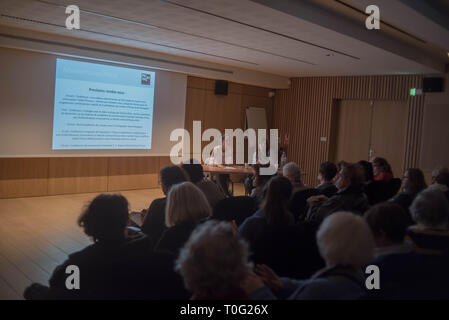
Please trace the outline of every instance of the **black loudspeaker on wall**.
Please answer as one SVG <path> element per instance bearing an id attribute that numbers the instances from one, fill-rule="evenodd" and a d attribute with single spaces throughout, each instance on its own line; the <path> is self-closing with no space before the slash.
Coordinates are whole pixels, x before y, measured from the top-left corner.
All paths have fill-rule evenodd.
<path id="1" fill-rule="evenodd" d="M 215 85 L 215 94 L 218 95 L 227 95 L 228 93 L 228 81 L 222 80 L 216 80 Z"/>
<path id="2" fill-rule="evenodd" d="M 442 92 L 443 90 L 443 78 L 423 78 L 423 92 Z"/>

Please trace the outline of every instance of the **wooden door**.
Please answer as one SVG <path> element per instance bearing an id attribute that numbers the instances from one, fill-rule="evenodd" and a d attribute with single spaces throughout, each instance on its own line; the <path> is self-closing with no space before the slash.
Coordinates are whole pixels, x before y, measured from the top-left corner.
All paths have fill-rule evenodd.
<path id="1" fill-rule="evenodd" d="M 395 177 L 402 177 L 404 169 L 404 164 L 406 141 L 408 110 L 408 106 L 406 101 L 384 101 L 378 100 L 374 102 L 371 136 L 371 148 L 376 156 L 385 158 L 391 165 Z"/>
<path id="2" fill-rule="evenodd" d="M 340 161 L 352 162 L 356 162 L 360 160 L 368 160 L 369 155 L 371 128 L 372 112 L 372 108 L 369 101 L 365 100 L 340 100 L 335 103 L 332 117 L 333 121 L 331 130 L 330 153 L 330 160 L 336 163 Z"/>

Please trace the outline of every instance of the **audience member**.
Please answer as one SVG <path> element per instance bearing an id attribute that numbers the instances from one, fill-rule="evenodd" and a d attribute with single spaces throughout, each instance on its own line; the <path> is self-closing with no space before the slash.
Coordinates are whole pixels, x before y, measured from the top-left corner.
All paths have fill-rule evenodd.
<path id="1" fill-rule="evenodd" d="M 371 162 L 364 160 L 357 162 L 361 167 L 363 171 L 364 183 L 364 191 L 367 196 L 370 206 L 380 202 L 388 200 L 388 197 L 384 196 L 383 190 L 385 186 L 383 181 L 375 181 L 374 179 L 373 166 Z"/>
<path id="2" fill-rule="evenodd" d="M 269 167 L 269 163 L 265 165 L 257 164 L 253 166 L 254 175 L 253 180 L 253 188 L 250 196 L 256 199 L 257 204 L 260 205 L 262 202 L 265 196 L 266 188 L 268 181 L 274 176 L 270 175 L 262 175 L 260 171 L 260 168 L 265 168 Z"/>
<path id="3" fill-rule="evenodd" d="M 139 238 L 145 241 L 135 242 L 133 246 L 126 246 L 133 239 L 125 237 L 125 230 L 128 220 L 128 200 L 120 194 L 100 194 L 92 200 L 79 217 L 78 224 L 84 229 L 84 233 L 92 239 L 94 243 L 80 251 L 70 254 L 67 260 L 55 269 L 49 281 L 50 287 L 34 284 L 25 291 L 24 295 L 26 299 L 94 299 L 114 298 L 120 295 L 111 283 L 114 277 L 118 277 L 120 270 L 114 274 L 110 271 L 116 263 L 127 256 L 132 255 L 130 251 L 134 250 L 136 254 L 140 252 L 149 254 L 151 249 L 150 243 L 146 241 L 146 237 Z M 69 290 L 66 286 L 67 273 L 66 268 L 71 265 L 77 266 L 82 277 L 80 288 L 76 290 Z"/>
<path id="4" fill-rule="evenodd" d="M 253 215 L 247 218 L 239 228 L 239 234 L 251 244 L 253 244 L 262 233 L 267 226 L 277 226 L 294 225 L 294 217 L 288 210 L 288 202 L 291 196 L 292 190 L 292 186 L 289 180 L 282 176 L 276 176 L 271 179 L 268 184 L 266 199 L 263 202 L 261 208 Z"/>
<path id="5" fill-rule="evenodd" d="M 257 265 L 256 270 L 260 278 L 253 274 L 249 276 L 244 285 L 245 290 L 250 294 L 251 298 L 257 300 L 277 298 L 295 300 L 338 300 L 362 299 L 366 294 L 364 268 L 372 258 L 374 242 L 368 226 L 364 219 L 349 212 L 338 212 L 324 219 L 317 233 L 317 240 L 320 253 L 326 263 L 326 267 L 320 270 L 308 280 L 297 280 L 286 278 L 280 278 L 266 265 Z"/>
<path id="6" fill-rule="evenodd" d="M 338 192 L 338 189 L 334 186 L 333 180 L 337 173 L 337 168 L 335 164 L 331 162 L 323 162 L 320 166 L 319 170 L 318 179 L 320 183 L 316 188 L 322 194 L 329 198 Z"/>
<path id="7" fill-rule="evenodd" d="M 434 298 L 439 299 L 447 297 L 447 280 L 445 284 L 444 278 L 446 278 L 447 268 L 442 260 L 433 256 L 428 256 L 420 255 L 416 253 L 413 246 L 405 237 L 407 232 L 408 216 L 405 210 L 400 206 L 391 202 L 384 202 L 373 207 L 365 213 L 365 218 L 370 227 L 374 236 L 376 247 L 374 260 L 370 263 L 379 266 L 380 276 L 380 290 L 372 290 L 370 296 L 377 299 L 430 299 Z"/>
<path id="8" fill-rule="evenodd" d="M 294 162 L 290 162 L 286 164 L 285 164 L 283 168 L 282 167 L 283 176 L 285 177 L 291 182 L 292 186 L 292 194 L 310 188 L 305 185 L 302 182 L 301 175 L 302 177 L 301 171 L 298 165 Z"/>
<path id="9" fill-rule="evenodd" d="M 218 186 L 213 182 L 205 178 L 202 165 L 198 163 L 197 164 L 193 158 L 187 163 L 182 164 L 182 169 L 187 173 L 189 177 L 191 182 L 195 184 L 205 195 L 208 201 L 212 208 L 214 207 L 217 202 L 225 198 L 224 194 Z"/>
<path id="10" fill-rule="evenodd" d="M 175 268 L 183 277 L 186 288 L 193 293 L 192 300 L 203 300 L 214 299 L 237 300 L 248 299 L 247 295 L 240 287 L 243 281 L 251 271 L 252 266 L 249 262 L 249 253 L 248 246 L 235 232 L 228 222 L 207 221 L 195 229 L 187 242 L 180 252 Z"/>
<path id="11" fill-rule="evenodd" d="M 372 162 L 373 166 L 374 180 L 379 181 L 388 181 L 392 179 L 393 177 L 393 173 L 390 164 L 388 163 L 386 159 L 379 157 L 375 157 Z"/>
<path id="12" fill-rule="evenodd" d="M 411 168 L 406 170 L 402 179 L 402 191 L 390 200 L 399 205 L 407 212 L 409 216 L 409 208 L 418 193 L 427 188 L 423 172 L 419 169 Z M 410 216 L 409 221 L 411 222 L 408 224 L 414 224 Z"/>
<path id="13" fill-rule="evenodd" d="M 426 189 L 418 194 L 410 207 L 411 216 L 417 224 L 408 229 L 408 236 L 414 243 L 417 252 L 425 254 L 435 254 L 439 255 L 448 253 L 449 247 L 449 232 L 448 228 L 449 214 L 449 202 L 442 192 L 438 190 Z"/>
<path id="14" fill-rule="evenodd" d="M 155 247 L 155 251 L 163 251 L 170 252 L 177 255 L 179 250 L 188 239 L 191 233 L 195 228 L 199 224 L 212 215 L 212 210 L 203 192 L 191 182 L 182 182 L 171 187 L 167 197 L 167 203 L 165 211 L 165 223 L 168 228 L 164 232 Z"/>
<path id="15" fill-rule="evenodd" d="M 437 184 L 436 178 L 441 174 L 448 174 L 449 172 L 449 168 L 442 166 L 441 166 L 434 169 L 431 174 L 431 184 Z"/>
<path id="16" fill-rule="evenodd" d="M 449 202 L 449 169 L 444 167 L 442 167 L 435 169 L 432 173 L 432 183 L 430 187 L 428 188 L 433 189 L 437 189 L 443 192 L 448 200 Z"/>
<path id="17" fill-rule="evenodd" d="M 349 211 L 361 215 L 370 207 L 366 196 L 363 191 L 363 181 L 360 166 L 353 164 L 345 164 L 337 176 L 336 185 L 339 191 L 333 196 L 329 198 L 323 195 L 309 197 L 308 201 L 311 206 L 307 214 L 306 220 L 314 220 L 321 221 L 326 217 L 331 214 L 338 211 Z"/>
<path id="18" fill-rule="evenodd" d="M 165 222 L 165 210 L 167 198 L 165 197 L 153 200 L 145 215 L 141 229 L 143 233 L 147 234 L 152 239 L 155 244 L 166 229 Z M 159 177 L 163 194 L 167 195 L 171 187 L 176 184 L 187 181 L 187 177 L 184 171 L 179 166 L 165 166 L 160 171 Z"/>

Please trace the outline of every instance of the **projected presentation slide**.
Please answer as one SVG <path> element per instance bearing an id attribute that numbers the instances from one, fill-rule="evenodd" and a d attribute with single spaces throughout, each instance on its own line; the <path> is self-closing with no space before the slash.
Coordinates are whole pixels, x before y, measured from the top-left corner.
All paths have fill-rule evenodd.
<path id="1" fill-rule="evenodd" d="M 63 59 L 57 59 L 56 68 L 52 150 L 99 149 L 151 149 L 153 114 L 155 79 L 155 72 Z"/>

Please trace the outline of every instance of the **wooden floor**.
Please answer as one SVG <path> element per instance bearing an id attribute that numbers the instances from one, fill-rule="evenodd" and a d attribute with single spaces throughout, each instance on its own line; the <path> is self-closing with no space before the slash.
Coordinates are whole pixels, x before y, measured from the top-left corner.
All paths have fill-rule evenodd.
<path id="1" fill-rule="evenodd" d="M 48 280 L 54 268 L 65 260 L 68 254 L 83 248 L 91 243 L 89 239 L 77 225 L 76 220 L 86 203 L 94 197 L 96 193 L 8 199 L 0 199 L 0 300 L 11 299 L 23 299 L 23 290 L 33 282 L 48 284 Z M 148 207 L 152 200 L 162 196 L 161 189 L 147 189 L 120 192 L 128 199 L 132 212 Z M 235 194 L 240 195 L 244 193 L 242 184 L 235 184 Z"/>

